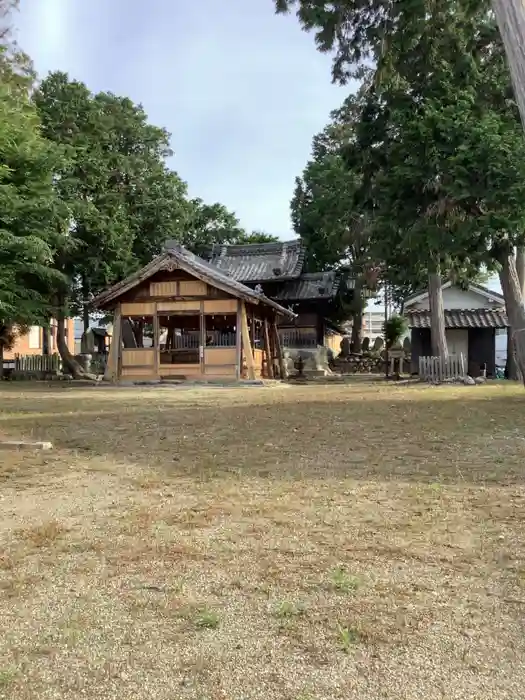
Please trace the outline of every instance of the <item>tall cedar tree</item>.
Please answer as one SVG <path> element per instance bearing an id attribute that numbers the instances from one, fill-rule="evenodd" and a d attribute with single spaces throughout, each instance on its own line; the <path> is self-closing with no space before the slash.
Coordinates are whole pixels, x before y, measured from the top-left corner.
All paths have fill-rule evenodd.
<path id="1" fill-rule="evenodd" d="M 368 92 L 363 88 L 357 94 L 346 99 L 342 107 L 332 112 L 330 122 L 321 133 L 313 138 L 312 155 L 301 176 L 296 178 L 296 186 L 291 205 L 291 215 L 294 229 L 304 242 L 307 250 L 307 266 L 312 271 L 320 271 L 337 266 L 355 279 L 353 299 L 345 307 L 352 320 L 352 331 L 351 346 L 353 352 L 361 352 L 363 314 L 365 305 L 364 288 L 370 281 L 368 274 L 375 266 L 371 248 L 369 213 L 358 207 L 356 196 L 362 185 L 361 172 L 346 166 L 344 149 L 356 139 L 355 130 Z"/>
<path id="2" fill-rule="evenodd" d="M 468 165 L 466 153 L 462 153 L 459 164 L 468 175 L 463 181 L 467 186 L 487 163 L 487 150 L 502 157 L 510 144 L 516 145 L 515 121 L 517 117 L 516 105 L 509 98 L 509 76 L 505 69 L 500 39 L 490 26 L 489 3 L 481 0 L 442 3 L 437 10 L 435 3 L 419 0 L 392 3 L 349 0 L 334 5 L 320 0 L 300 0 L 296 3 L 277 0 L 277 10 L 284 11 L 297 4 L 299 17 L 304 27 L 317 31 L 316 39 L 320 50 L 336 49 L 333 74 L 335 80 L 343 81 L 358 74 L 367 58 L 374 60 L 377 67 L 376 85 L 383 94 L 396 85 L 406 91 L 407 110 L 413 107 L 415 97 L 424 101 L 417 106 L 431 116 L 432 108 L 451 122 L 450 103 L 439 103 L 442 96 L 426 102 L 430 90 L 419 94 L 413 87 L 418 81 L 418 63 L 426 61 L 433 77 L 444 69 L 441 61 L 450 64 L 450 54 L 435 52 L 440 43 L 445 50 L 448 41 L 457 53 L 459 70 L 449 65 L 446 70 L 450 75 L 439 78 L 445 91 L 461 90 L 464 94 L 463 123 L 465 128 L 466 104 L 471 111 L 484 114 L 477 96 L 485 92 L 480 74 L 490 71 L 491 114 L 485 114 L 483 129 L 488 141 L 483 150 L 483 136 L 474 133 L 475 149 Z M 501 270 L 500 275 L 520 367 L 525 371 L 525 311 L 523 305 L 513 246 L 523 244 L 521 207 L 513 208 L 520 187 L 518 167 L 507 159 L 502 175 L 494 168 L 481 178 L 485 186 L 463 194 L 459 200 L 447 195 L 441 185 L 438 199 L 442 208 L 427 209 L 427 213 L 436 212 L 456 229 L 458 221 L 466 218 L 471 222 L 472 238 L 466 241 L 466 249 L 490 264 L 497 262 Z M 443 27 L 448 38 L 439 40 L 429 35 L 428 26 Z M 510 182 L 512 191 L 503 193 L 504 203 L 496 202 L 502 191 L 496 189 Z M 441 105 L 449 110 L 449 115 L 442 115 Z M 447 24 L 448 18 L 453 18 L 454 29 Z M 476 127 L 471 118 L 468 126 Z M 452 35 L 459 31 L 456 42 Z M 433 128 L 429 137 L 434 138 Z"/>

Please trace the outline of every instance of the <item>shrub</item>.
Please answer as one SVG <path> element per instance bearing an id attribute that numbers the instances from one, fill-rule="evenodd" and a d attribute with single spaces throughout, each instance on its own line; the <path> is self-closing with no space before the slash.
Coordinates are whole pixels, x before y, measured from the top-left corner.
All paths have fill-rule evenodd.
<path id="1" fill-rule="evenodd" d="M 383 323 L 383 329 L 387 348 L 393 347 L 401 338 L 405 333 L 407 329 L 407 321 L 405 317 L 398 315 L 393 315 Z"/>

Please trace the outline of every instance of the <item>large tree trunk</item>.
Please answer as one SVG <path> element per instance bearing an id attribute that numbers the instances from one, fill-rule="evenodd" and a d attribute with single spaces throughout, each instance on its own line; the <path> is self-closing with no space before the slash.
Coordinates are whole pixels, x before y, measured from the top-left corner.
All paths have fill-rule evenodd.
<path id="1" fill-rule="evenodd" d="M 514 353 L 514 346 L 513 342 L 512 329 L 508 327 L 507 332 L 507 353 L 505 371 L 505 378 L 509 380 L 518 380 L 519 376 Z"/>
<path id="2" fill-rule="evenodd" d="M 519 374 L 515 359 L 513 339 L 510 328 L 507 334 L 507 355 L 505 371 L 505 375 L 506 379 L 515 380 L 519 380 Z M 517 248 L 516 255 L 516 266 L 518 279 L 522 298 L 522 302 L 525 302 L 525 247 L 521 246 Z"/>
<path id="3" fill-rule="evenodd" d="M 365 305 L 363 295 L 362 282 L 357 279 L 354 291 L 354 298 L 352 304 L 352 328 L 350 344 L 350 349 L 352 353 L 361 353 L 362 349 L 363 333 L 363 317 Z"/>
<path id="4" fill-rule="evenodd" d="M 525 5 L 524 0 L 492 0 L 492 5 L 503 41 L 509 67 L 516 100 L 520 112 L 522 123 L 525 130 Z"/>
<path id="5" fill-rule="evenodd" d="M 89 330 L 90 326 L 89 300 L 89 294 L 87 282 L 84 278 L 82 281 L 82 310 L 83 332 L 85 333 Z"/>
<path id="6" fill-rule="evenodd" d="M 441 274 L 439 265 L 438 264 L 433 272 L 429 272 L 428 279 L 428 287 L 431 322 L 431 347 L 432 355 L 436 357 L 448 357 L 448 350 L 446 337 Z"/>
<path id="7" fill-rule="evenodd" d="M 350 343 L 350 349 L 351 353 L 362 353 L 363 329 L 363 321 L 364 311 L 366 304 L 363 294 L 364 280 L 362 276 L 358 276 L 355 283 L 354 294 L 351 306 L 352 324 Z"/>
<path id="8" fill-rule="evenodd" d="M 511 76 L 515 97 L 520 113 L 522 124 L 525 130 L 525 5 L 524 0 L 492 0 L 492 5 L 504 45 Z M 524 247 L 519 247 L 517 253 L 515 276 L 509 263 L 506 271 L 502 270 L 500 277 L 503 286 L 503 277 L 506 276 L 507 293 L 504 291 L 509 319 L 511 326 L 508 330 L 506 375 L 509 379 L 518 379 L 518 366 L 524 379 L 522 360 L 518 355 L 518 346 L 521 347 L 521 335 L 520 326 L 514 326 L 514 322 L 520 324 L 520 319 L 515 317 L 513 322 L 511 316 L 521 316 L 514 310 L 519 308 L 523 314 L 523 301 L 525 297 L 525 251 Z M 518 304 L 518 298 L 521 298 L 521 304 Z M 515 296 L 514 292 L 518 292 L 519 296 Z M 506 295 L 511 295 L 508 300 Z"/>
<path id="9" fill-rule="evenodd" d="M 0 381 L 3 377 L 4 373 L 4 356 L 5 350 L 9 350 L 13 348 L 16 335 L 16 330 L 12 324 L 0 323 Z"/>
<path id="10" fill-rule="evenodd" d="M 518 246 L 516 254 L 516 264 L 518 279 L 522 296 L 522 300 L 525 302 L 525 246 Z"/>
<path id="11" fill-rule="evenodd" d="M 356 310 L 352 313 L 352 328 L 350 344 L 351 353 L 361 353 L 362 349 L 363 333 L 363 308 Z"/>
<path id="12" fill-rule="evenodd" d="M 505 301 L 510 328 L 508 330 L 511 344 L 510 349 L 513 353 L 516 361 L 517 368 L 521 376 L 522 381 L 525 381 L 525 312 L 516 265 L 516 258 L 513 251 L 511 251 L 501 259 L 502 266 L 500 273 L 500 281 Z"/>
<path id="13" fill-rule="evenodd" d="M 63 368 L 66 373 L 71 375 L 75 379 L 87 379 L 96 380 L 96 376 L 85 372 L 68 348 L 65 329 L 65 323 L 66 317 L 64 311 L 65 305 L 64 300 L 60 300 L 57 306 L 57 348 L 63 363 Z"/>
<path id="14" fill-rule="evenodd" d="M 84 333 L 88 331 L 90 327 L 90 319 L 89 308 L 85 302 L 82 307 L 82 311 L 83 331 Z"/>
<path id="15" fill-rule="evenodd" d="M 49 324 L 42 327 L 42 336 L 43 340 L 42 345 L 42 355 L 50 355 L 50 343 L 51 333 Z"/>

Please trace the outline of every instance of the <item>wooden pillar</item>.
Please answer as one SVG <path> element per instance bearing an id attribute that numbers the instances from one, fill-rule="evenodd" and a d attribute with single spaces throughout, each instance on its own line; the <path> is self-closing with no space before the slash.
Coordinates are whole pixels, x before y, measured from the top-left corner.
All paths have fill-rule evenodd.
<path id="1" fill-rule="evenodd" d="M 325 323 L 323 318 L 319 314 L 317 317 L 316 326 L 317 344 L 324 347 L 325 337 Z"/>
<path id="2" fill-rule="evenodd" d="M 267 372 L 267 377 L 272 380 L 274 377 L 272 352 L 270 340 L 269 326 L 268 319 L 264 318 L 263 324 L 264 342 L 266 358 Z"/>
<path id="3" fill-rule="evenodd" d="M 115 381 L 120 379 L 119 370 L 121 351 L 121 327 L 122 323 L 120 302 L 114 312 L 113 330 L 107 364 L 104 376 L 104 380 L 109 381 Z"/>
<path id="4" fill-rule="evenodd" d="M 274 320 L 269 321 L 269 329 L 270 349 L 271 361 L 273 373 L 273 378 L 278 378 L 279 374 L 278 366 L 276 366 L 277 354 L 275 338 L 274 327 Z"/>
<path id="5" fill-rule="evenodd" d="M 278 359 L 279 365 L 279 371 L 281 380 L 287 379 L 287 374 L 284 360 L 283 353 L 277 326 L 276 321 L 273 325 L 276 353 Z"/>
<path id="6" fill-rule="evenodd" d="M 242 373 L 243 362 L 242 357 L 242 334 L 241 336 L 242 317 L 241 306 L 243 302 L 239 300 L 238 303 L 236 318 L 236 378 L 237 380 L 241 379 Z"/>
<path id="7" fill-rule="evenodd" d="M 155 303 L 155 313 L 153 319 L 153 342 L 154 354 L 154 371 L 156 376 L 158 377 L 160 373 L 160 327 L 158 314 L 157 307 L 157 303 Z"/>
<path id="8" fill-rule="evenodd" d="M 244 301 L 241 301 L 241 333 L 243 349 L 245 354 L 248 373 L 248 378 L 252 380 L 255 379 L 255 366 L 254 357 L 249 335 L 248 320 L 246 309 L 246 305 Z"/>

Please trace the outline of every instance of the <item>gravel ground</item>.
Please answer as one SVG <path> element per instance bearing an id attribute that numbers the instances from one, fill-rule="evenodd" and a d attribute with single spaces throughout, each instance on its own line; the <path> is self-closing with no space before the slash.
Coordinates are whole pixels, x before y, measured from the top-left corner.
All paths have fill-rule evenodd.
<path id="1" fill-rule="evenodd" d="M 350 700 L 354 698 L 401 700 L 517 700 L 525 682 L 524 418 L 525 392 L 510 385 L 442 388 L 360 385 L 169 392 L 147 387 L 134 391 L 8 387 L 0 389 L 0 431 L 9 438 L 51 439 L 56 448 L 51 454 L 2 453 L 0 469 L 0 698 L 48 700 L 86 698 L 93 700 Z"/>

